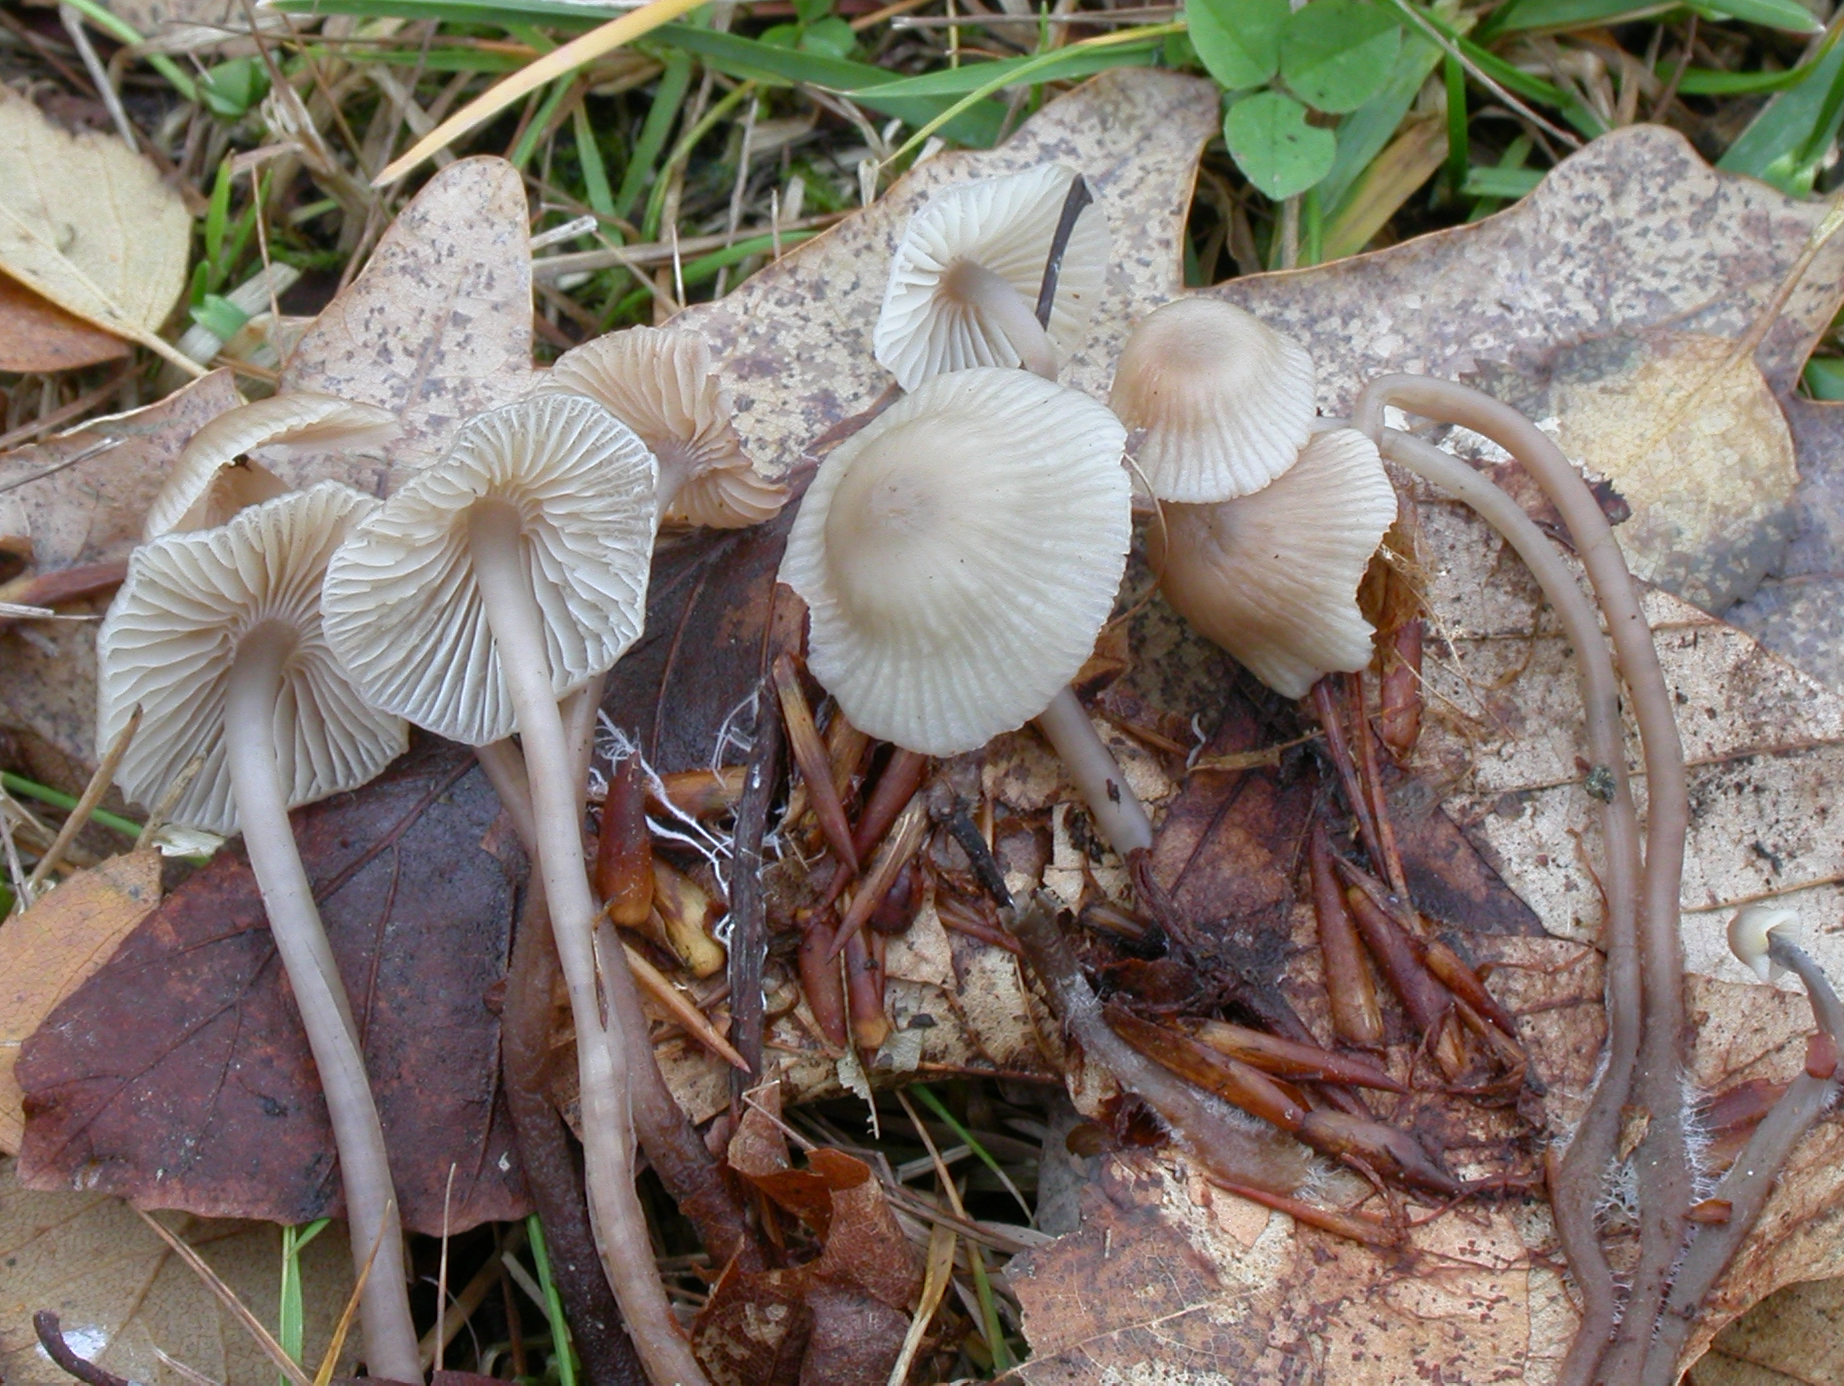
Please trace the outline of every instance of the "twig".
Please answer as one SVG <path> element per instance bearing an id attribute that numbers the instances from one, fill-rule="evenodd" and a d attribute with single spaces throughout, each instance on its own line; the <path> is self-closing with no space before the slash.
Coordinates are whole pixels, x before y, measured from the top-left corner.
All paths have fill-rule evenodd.
<path id="1" fill-rule="evenodd" d="M 51 1310 L 38 1310 L 33 1316 L 33 1326 L 41 1347 L 58 1367 L 72 1377 L 91 1386 L 132 1386 L 127 1380 L 79 1356 L 69 1347 L 62 1334 L 58 1314 Z"/>
<path id="2" fill-rule="evenodd" d="M 26 883 L 28 894 L 34 892 L 58 864 L 66 850 L 88 821 L 92 813 L 113 784 L 114 774 L 134 737 L 142 720 L 142 709 L 137 706 L 96 769 L 76 805 L 67 816 L 56 837 L 35 866 Z"/>
<path id="3" fill-rule="evenodd" d="M 779 781 L 782 748 L 781 723 L 768 701 L 766 684 L 758 686 L 755 734 L 737 810 L 733 843 L 735 868 L 730 891 L 730 936 L 727 965 L 730 986 L 731 1040 L 749 1072 L 731 1074 L 732 1107 L 740 1108 L 743 1093 L 762 1072 L 765 1017 L 762 983 L 767 944 L 766 909 L 761 875 L 764 865 L 763 843 L 769 810 Z"/>
<path id="4" fill-rule="evenodd" d="M 96 88 L 99 98 L 105 106 L 121 137 L 131 150 L 139 150 L 137 134 L 105 69 L 84 29 L 81 13 L 67 3 L 59 6 L 60 18 Z"/>

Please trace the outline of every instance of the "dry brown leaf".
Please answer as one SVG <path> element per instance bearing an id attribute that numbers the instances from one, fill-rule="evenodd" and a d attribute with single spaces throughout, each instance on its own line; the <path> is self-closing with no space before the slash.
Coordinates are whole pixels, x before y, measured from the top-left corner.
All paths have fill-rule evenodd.
<path id="1" fill-rule="evenodd" d="M 144 409 L 91 422 L 74 431 L 0 457 L 0 557 L 27 558 L 38 573 L 122 559 L 139 543 L 145 514 L 170 465 L 199 426 L 241 402 L 228 371 L 220 369 Z M 78 793 L 94 766 L 95 686 L 93 628 L 84 623 L 22 624 L 0 632 L 0 726 L 22 732 L 37 775 Z"/>
<path id="2" fill-rule="evenodd" d="M 16 1155 L 23 1130 L 22 1093 L 13 1074 L 20 1046 L 56 1005 L 108 960 L 124 937 L 160 902 L 161 855 L 146 849 L 112 858 L 67 880 L 24 913 L 0 926 L 0 1041 L 0 1153 Z"/>
<path id="3" fill-rule="evenodd" d="M 482 156 L 457 161 L 431 178 L 385 233 L 363 272 L 315 319 L 284 366 L 281 389 L 315 391 L 385 408 L 397 416 L 403 431 L 377 455 L 302 453 L 286 457 L 258 454 L 275 473 L 296 486 L 331 477 L 382 496 L 406 473 L 438 458 L 465 417 L 523 396 L 532 381 L 532 293 L 527 205 L 521 175 L 506 160 Z"/>
<path id="4" fill-rule="evenodd" d="M 163 181 L 157 169 L 114 135 L 89 132 L 72 135 L 54 124 L 28 99 L 9 90 L 0 94 L 0 269 L 81 319 L 150 348 L 194 376 L 203 370 L 156 334 L 184 289 L 192 221 L 179 194 Z"/>
<path id="5" fill-rule="evenodd" d="M 9 277 L 0 274 L 0 370 L 15 372 L 55 372 L 128 356 L 132 348 L 120 338 L 84 322 Z"/>
<path id="6" fill-rule="evenodd" d="M 59 1313 L 67 1340 L 81 1355 L 146 1386 L 187 1386 L 186 1378 L 159 1360 L 156 1349 L 215 1380 L 243 1386 L 276 1380 L 276 1368 L 204 1285 L 124 1203 L 103 1194 L 23 1191 L 14 1182 L 12 1160 L 0 1161 L 0 1374 L 10 1386 L 70 1386 L 70 1380 L 39 1350 L 30 1321 L 35 1310 L 49 1308 Z M 278 1230 L 271 1225 L 161 1215 L 167 1226 L 193 1245 L 260 1320 L 275 1328 L 282 1262 Z M 306 1361 L 317 1364 L 353 1282 L 343 1225 L 324 1230 L 301 1252 Z M 357 1356 L 358 1344 L 348 1341 L 346 1357 Z"/>
<path id="7" fill-rule="evenodd" d="M 1774 1294 L 1721 1334 L 1687 1377 L 1692 1386 L 1812 1386 L 1844 1380 L 1844 1279 L 1794 1284 Z"/>

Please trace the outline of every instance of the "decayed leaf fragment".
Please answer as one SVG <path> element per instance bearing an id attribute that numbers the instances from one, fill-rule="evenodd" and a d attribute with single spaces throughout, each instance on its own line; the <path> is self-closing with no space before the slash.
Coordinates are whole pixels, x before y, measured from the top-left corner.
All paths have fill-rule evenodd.
<path id="1" fill-rule="evenodd" d="M 107 961 L 123 938 L 160 902 L 161 855 L 152 849 L 120 855 L 74 876 L 0 928 L 0 1108 L 0 1153 L 16 1154 L 23 1131 L 22 1093 L 13 1074 L 20 1045 L 58 1004 Z"/>
<path id="2" fill-rule="evenodd" d="M 156 169 L 114 135 L 66 133 L 46 118 L 30 100 L 9 90 L 0 94 L 0 269 L 78 317 L 154 350 L 195 376 L 204 372 L 156 334 L 184 288 L 192 222 L 178 193 L 164 183 Z"/>
<path id="3" fill-rule="evenodd" d="M 0 1372 L 9 1386 L 69 1386 L 70 1380 L 39 1348 L 30 1322 L 35 1311 L 48 1308 L 59 1314 L 68 1344 L 107 1369 L 149 1386 L 181 1386 L 187 1379 L 161 1361 L 160 1352 L 215 1381 L 247 1383 L 275 1380 L 275 1366 L 202 1281 L 125 1204 L 99 1193 L 30 1191 L 17 1185 L 13 1160 L 0 1160 L 0 1341 Z M 258 1317 L 270 1323 L 279 1294 L 281 1263 L 277 1229 L 266 1224 L 166 1218 L 166 1225 L 190 1244 Z M 352 1273 L 344 1226 L 330 1226 L 302 1249 L 301 1256 L 305 1358 L 318 1364 L 351 1289 Z M 354 1357 L 360 1344 L 347 1340 L 346 1359 Z"/>
<path id="4" fill-rule="evenodd" d="M 386 409 L 398 418 L 403 431 L 376 455 L 259 452 L 265 466 L 295 487 L 330 477 L 383 497 L 407 474 L 440 456 L 465 418 L 521 397 L 532 384 L 532 289 L 527 208 L 522 178 L 508 161 L 480 155 L 457 161 L 433 176 L 386 231 L 362 273 L 314 320 L 285 364 L 280 389 L 312 391 Z"/>
<path id="5" fill-rule="evenodd" d="M 9 277 L 0 274 L 0 370 L 15 372 L 56 372 L 129 356 L 132 348 L 126 342 L 83 321 Z"/>

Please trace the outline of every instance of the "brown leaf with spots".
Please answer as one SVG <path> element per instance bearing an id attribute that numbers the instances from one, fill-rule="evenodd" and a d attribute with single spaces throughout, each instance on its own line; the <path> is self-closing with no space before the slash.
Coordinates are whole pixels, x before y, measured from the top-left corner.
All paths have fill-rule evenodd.
<path id="1" fill-rule="evenodd" d="M 520 398 L 532 384 L 532 292 L 527 205 L 520 173 L 502 158 L 479 156 L 456 161 L 432 177 L 386 231 L 365 268 L 310 325 L 283 368 L 281 389 L 316 391 L 385 408 L 397 416 L 403 430 L 377 453 L 303 454 L 262 458 L 276 473 L 296 486 L 331 477 L 375 495 L 385 495 L 409 473 L 439 457 L 466 416 Z"/>
<path id="2" fill-rule="evenodd" d="M 20 1176 L 32 1188 L 83 1187 L 115 1193 L 143 1206 L 298 1223 L 337 1213 L 342 1201 L 330 1128 L 301 1023 L 281 971 L 252 874 L 238 852 L 228 847 L 141 924 L 102 968 L 57 1009 L 24 1047 L 17 1070 L 28 1113 Z M 498 1089 L 498 1023 L 487 996 L 504 971 L 519 854 L 498 824 L 498 804 L 469 752 L 441 743 L 423 743 L 366 790 L 296 811 L 296 835 L 362 1035 L 406 1227 L 439 1235 L 450 1166 L 455 1169 L 449 1228 L 521 1216 L 528 1210 Z"/>
<path id="3" fill-rule="evenodd" d="M 111 858 L 70 878 L 0 930 L 0 1046 L 0 1153 L 16 1154 L 23 1131 L 22 1094 L 14 1074 L 20 1046 L 54 1008 L 110 958 L 124 937 L 160 902 L 161 856 L 151 849 Z"/>

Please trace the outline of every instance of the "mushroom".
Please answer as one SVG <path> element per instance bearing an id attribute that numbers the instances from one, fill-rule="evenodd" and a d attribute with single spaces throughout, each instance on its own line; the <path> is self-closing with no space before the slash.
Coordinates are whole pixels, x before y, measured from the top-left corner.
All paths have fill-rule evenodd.
<path id="1" fill-rule="evenodd" d="M 278 497 L 290 488 L 257 462 L 236 459 L 259 448 L 341 450 L 362 448 L 388 438 L 398 430 L 397 418 L 384 409 L 311 392 L 290 392 L 240 406 L 211 419 L 188 441 L 151 505 L 145 521 L 144 537 L 150 539 L 175 530 L 194 530 L 222 524 L 243 507 Z"/>
<path id="2" fill-rule="evenodd" d="M 1195 504 L 1225 500 L 1259 491 L 1291 468 L 1311 433 L 1315 413 L 1313 361 L 1302 347 L 1241 309 L 1210 297 L 1179 299 L 1156 309 L 1132 330 L 1117 366 L 1108 403 L 1129 431 L 1129 449 L 1157 499 Z"/>
<path id="3" fill-rule="evenodd" d="M 244 510 L 219 529 L 167 535 L 137 550 L 99 636 L 99 744 L 110 744 L 138 707 L 144 720 L 116 775 L 130 799 L 152 805 L 195 757 L 203 763 L 170 812 L 174 822 L 226 834 L 241 829 L 276 943 L 303 1019 L 332 1122 L 343 1180 L 355 1267 L 366 1279 L 360 1313 L 372 1375 L 406 1381 L 421 1380 L 417 1341 L 407 1302 L 399 1218 L 384 1142 L 352 1017 L 290 828 L 289 808 L 359 787 L 406 749 L 406 728 L 400 720 L 366 705 L 322 638 L 321 578 L 331 553 L 375 501 L 339 483 L 327 482 Z"/>
<path id="4" fill-rule="evenodd" d="M 640 632 L 654 527 L 657 465 L 639 438 L 598 404 L 576 394 L 538 394 L 468 419 L 444 459 L 416 475 L 361 524 L 329 565 L 325 587 L 328 639 L 369 700 L 439 734 L 477 747 L 521 735 L 541 874 L 576 1027 L 588 1190 L 604 1266 L 638 1352 L 654 1380 L 703 1386 L 704 1378 L 666 1302 L 634 1183 L 634 1069 L 652 1062 L 633 978 L 621 956 L 597 956 L 596 915 L 585 869 L 575 767 L 557 700 L 613 665 Z"/>
<path id="5" fill-rule="evenodd" d="M 1770 944 L 1777 933 L 1789 942 L 1797 942 L 1795 926 L 1798 915 L 1793 909 L 1770 902 L 1758 902 L 1740 909 L 1729 923 L 1727 935 L 1731 950 L 1738 959 L 1753 970 L 1762 982 L 1769 982 L 1784 974 L 1785 968 L 1772 958 Z"/>
<path id="6" fill-rule="evenodd" d="M 1147 816 L 1067 684 L 1088 656 L 1116 597 L 1130 536 L 1130 485 L 1120 462 L 1124 431 L 1107 410 L 1084 395 L 1016 370 L 986 367 L 932 377 L 831 453 L 820 465 L 791 530 L 779 575 L 811 608 L 810 668 L 855 727 L 910 751 L 939 756 L 963 753 L 1035 717 L 1070 771 L 1105 836 L 1122 854 L 1151 845 Z"/>
<path id="7" fill-rule="evenodd" d="M 659 465 L 659 507 L 661 520 L 718 528 L 746 527 L 774 518 L 787 498 L 787 485 L 761 477 L 753 467 L 732 424 L 733 406 L 729 392 L 718 383 L 704 339 L 693 332 L 668 328 L 636 327 L 599 337 L 560 356 L 541 389 L 545 392 L 568 391 L 592 398 L 633 430 L 655 455 Z"/>
<path id="8" fill-rule="evenodd" d="M 1368 564 L 1397 513 L 1397 499 L 1373 442 L 1352 428 L 1334 428 L 1314 435 L 1290 469 L 1256 493 L 1211 505 L 1168 504 L 1147 537 L 1149 558 L 1169 602 L 1201 633 L 1225 649 L 1261 681 L 1288 698 L 1303 698 L 1323 673 L 1362 670 L 1370 661 L 1373 630 L 1357 608 L 1356 591 Z"/>
<path id="9" fill-rule="evenodd" d="M 1046 323 L 1034 310 L 1068 195 L 1079 175 L 1062 165 L 1045 165 L 1013 175 L 957 185 L 939 192 L 911 217 L 895 255 L 873 342 L 875 357 L 911 392 L 931 376 L 982 366 L 1019 366 L 1053 380 L 1058 359 L 1072 351 L 1086 329 L 1104 287 L 1111 248 L 1104 216 L 1092 203 L 1081 210 L 1068 234 Z"/>

